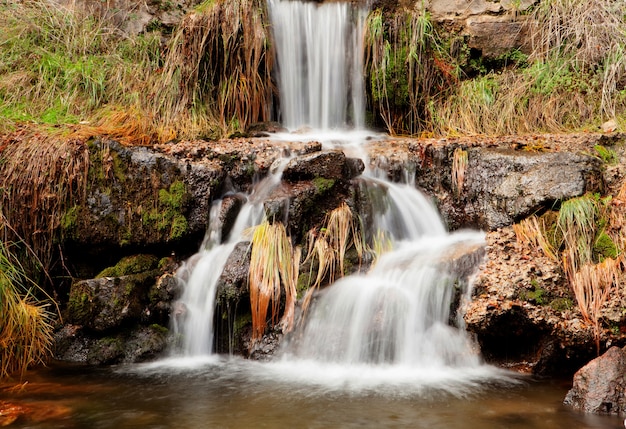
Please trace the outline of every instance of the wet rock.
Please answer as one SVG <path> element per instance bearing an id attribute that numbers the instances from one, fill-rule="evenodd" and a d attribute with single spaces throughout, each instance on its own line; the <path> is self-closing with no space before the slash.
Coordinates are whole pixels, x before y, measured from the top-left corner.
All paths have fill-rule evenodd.
<path id="1" fill-rule="evenodd" d="M 232 194 L 230 195 L 226 195 L 222 200 L 219 216 L 219 222 L 222 226 L 221 228 L 222 242 L 227 241 L 231 230 L 235 223 L 240 210 L 245 202 L 245 197 L 240 194 Z"/>
<path id="2" fill-rule="evenodd" d="M 157 269 L 136 274 L 124 275 L 117 277 L 102 277 L 94 279 L 79 281 L 73 284 L 70 291 L 67 320 L 71 323 L 82 325 L 96 331 L 104 331 L 115 328 L 119 328 L 128 323 L 136 323 L 147 316 L 144 312 L 148 302 L 148 292 L 160 273 Z"/>
<path id="3" fill-rule="evenodd" d="M 140 362 L 155 358 L 166 349 L 168 330 L 160 325 L 153 324 L 148 326 L 136 326 L 132 329 L 103 336 L 99 333 L 91 331 L 79 326 L 67 325 L 55 335 L 54 351 L 54 357 L 63 361 L 93 365 L 106 365 L 122 363 L 131 363 Z"/>
<path id="4" fill-rule="evenodd" d="M 329 150 L 324 150 L 319 152 L 299 156 L 289 161 L 283 172 L 283 178 L 289 181 L 310 180 L 319 177 L 329 179 L 340 179 L 349 180 L 362 172 L 365 166 L 356 159 L 347 163 L 345 154 L 341 151 Z"/>
<path id="5" fill-rule="evenodd" d="M 241 299 L 248 294 L 248 276 L 250 264 L 250 242 L 240 242 L 235 247 L 228 258 L 223 271 L 218 281 L 217 287 L 216 298 L 217 304 L 225 306 L 230 305 L 234 307 L 238 304 Z"/>
<path id="6" fill-rule="evenodd" d="M 270 122 L 255 123 L 248 126 L 246 133 L 249 137 L 268 137 L 272 133 L 286 132 L 287 131 L 281 124 L 277 122 L 269 121 Z"/>
<path id="7" fill-rule="evenodd" d="M 572 408 L 589 413 L 626 415 L 626 350 L 618 347 L 612 347 L 601 356 L 591 361 L 577 372 L 574 376 L 573 387 L 567 394 L 564 403 Z"/>

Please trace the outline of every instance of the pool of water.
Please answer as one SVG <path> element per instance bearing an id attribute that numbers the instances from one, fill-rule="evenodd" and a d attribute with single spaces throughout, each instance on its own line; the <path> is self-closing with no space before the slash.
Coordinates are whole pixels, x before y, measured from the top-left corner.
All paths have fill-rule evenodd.
<path id="1" fill-rule="evenodd" d="M 566 382 L 502 376 L 486 379 L 483 374 L 452 374 L 447 379 L 435 375 L 430 382 L 415 381 L 426 374 L 408 374 L 403 382 L 402 370 L 368 372 L 364 367 L 347 377 L 328 367 L 324 376 L 322 370 L 302 365 L 293 366 L 253 362 L 236 359 L 214 358 L 191 362 L 172 361 L 158 364 L 125 366 L 98 369 L 57 364 L 28 373 L 21 385 L 0 386 L 0 402 L 12 402 L 30 411 L 10 426 L 18 428 L 409 428 L 484 429 L 507 428 L 623 428 L 622 420 L 616 417 L 586 415 L 574 412 L 562 405 L 562 400 L 569 386 Z"/>

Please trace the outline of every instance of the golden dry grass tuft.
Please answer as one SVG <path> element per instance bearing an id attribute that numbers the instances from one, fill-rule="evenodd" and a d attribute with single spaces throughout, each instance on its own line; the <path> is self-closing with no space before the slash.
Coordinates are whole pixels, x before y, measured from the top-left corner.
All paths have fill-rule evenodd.
<path id="1" fill-rule="evenodd" d="M 152 112 L 166 127 L 187 130 L 184 134 L 211 133 L 211 124 L 217 124 L 220 129 L 212 132 L 223 134 L 244 129 L 248 123 L 269 120 L 273 90 L 271 75 L 273 59 L 270 47 L 269 30 L 265 24 L 265 4 L 259 0 L 217 0 L 204 2 L 196 11 L 185 18 L 171 41 L 163 71 L 152 94 Z"/>
<path id="2" fill-rule="evenodd" d="M 31 129 L 25 129 L 5 136 L 0 165 L 0 206 L 6 217 L 6 222 L 13 230 L 12 240 L 22 240 L 32 251 L 46 272 L 54 262 L 54 253 L 55 239 L 62 217 L 71 206 L 85 197 L 89 160 L 87 145 L 78 139 L 54 134 L 35 132 Z"/>
<path id="3" fill-rule="evenodd" d="M 285 308 L 280 324 L 284 333 L 293 329 L 296 298 L 296 285 L 299 271 L 300 257 L 300 248 L 294 249 L 283 224 L 279 223 L 270 224 L 267 220 L 254 229 L 251 245 L 251 258 L 249 274 L 249 284 L 252 319 L 252 340 L 257 341 L 263 336 L 268 322 L 268 310 L 271 304 L 270 315 L 271 325 L 276 325 L 280 311 L 281 291 L 284 290 L 285 296 Z"/>
<path id="4" fill-rule="evenodd" d="M 563 202 L 557 216 L 532 216 L 515 225 L 514 229 L 518 242 L 540 249 L 547 256 L 561 264 L 577 303 L 583 320 L 593 326 L 597 352 L 600 353 L 600 340 L 602 333 L 602 314 L 610 299 L 619 292 L 618 287 L 623 281 L 626 266 L 622 252 L 624 240 L 622 226 L 626 221 L 625 213 L 620 202 L 615 202 L 609 197 L 603 199 L 596 195 L 588 194 Z"/>
<path id="5" fill-rule="evenodd" d="M 11 249 L 12 244 L 0 240 L 0 379 L 17 374 L 21 377 L 29 366 L 44 362 L 50 353 L 50 349 L 52 342 L 52 315 L 47 309 L 47 305 L 37 301 L 35 294 L 38 290 L 37 286 L 31 283 L 25 275 L 23 269 Z M 0 231 L 4 231 L 6 227 L 5 218 L 0 214 Z"/>

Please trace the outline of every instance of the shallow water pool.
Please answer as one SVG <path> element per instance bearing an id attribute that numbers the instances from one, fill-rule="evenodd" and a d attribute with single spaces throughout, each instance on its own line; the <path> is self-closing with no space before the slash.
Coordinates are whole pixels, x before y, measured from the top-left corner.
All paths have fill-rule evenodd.
<path id="1" fill-rule="evenodd" d="M 278 364 L 251 362 L 238 359 L 213 358 L 192 362 L 173 361 L 155 364 L 126 366 L 98 369 L 57 364 L 28 373 L 21 385 L 2 386 L 0 400 L 15 403 L 29 411 L 10 427 L 27 428 L 409 428 L 484 429 L 507 428 L 599 428 L 623 428 L 622 420 L 616 417 L 582 415 L 562 406 L 562 400 L 569 387 L 568 383 L 507 376 L 494 377 L 486 381 L 482 375 L 455 383 L 454 374 L 448 380 L 436 377 L 424 384 L 415 380 L 420 374 L 408 374 L 404 383 L 396 368 L 390 382 L 381 381 L 385 373 L 370 373 L 365 369 L 343 378 L 329 367 L 325 378 L 315 372 L 321 370 L 301 365 L 297 366 L 304 374 L 296 375 L 296 368 Z"/>

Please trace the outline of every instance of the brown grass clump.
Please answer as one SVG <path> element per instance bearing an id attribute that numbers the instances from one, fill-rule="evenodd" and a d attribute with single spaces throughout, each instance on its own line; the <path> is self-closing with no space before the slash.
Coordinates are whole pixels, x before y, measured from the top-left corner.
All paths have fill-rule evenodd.
<path id="1" fill-rule="evenodd" d="M 33 292 L 38 290 L 36 285 L 30 283 L 16 257 L 11 251 L 10 244 L 0 240 L 0 379 L 9 377 L 17 372 L 21 377 L 29 366 L 43 362 L 49 354 L 52 341 L 52 314 L 48 312 L 46 305 L 38 303 Z M 5 218 L 0 214 L 0 231 L 4 231 L 6 227 Z"/>
<path id="2" fill-rule="evenodd" d="M 348 205 L 345 203 L 328 214 L 326 221 L 326 227 L 319 230 L 311 230 L 308 234 L 308 249 L 305 262 L 311 261 L 311 270 L 313 270 L 314 262 L 317 262 L 317 271 L 314 282 L 308 289 L 303 301 L 302 308 L 304 313 L 308 309 L 314 292 L 318 289 L 325 280 L 331 283 L 334 281 L 338 265 L 341 278 L 345 275 L 345 254 L 350 247 L 354 246 L 360 259 L 362 258 L 367 247 L 364 243 L 352 212 Z M 312 271 L 308 277 L 313 278 Z"/>
<path id="3" fill-rule="evenodd" d="M 3 150 L 0 154 L 0 190 L 0 207 L 13 231 L 10 236 L 14 240 L 23 240 L 26 245 L 31 248 L 44 271 L 49 271 L 54 261 L 55 237 L 63 217 L 67 210 L 78 200 L 85 197 L 89 158 L 87 146 L 80 140 L 57 135 L 43 134 L 24 129 L 5 137 Z"/>
<path id="4" fill-rule="evenodd" d="M 271 73 L 273 59 L 270 48 L 269 31 L 264 24 L 266 14 L 264 2 L 257 0 L 217 0 L 204 2 L 196 11 L 185 18 L 171 41 L 163 72 L 155 87 L 152 104 L 154 116 L 163 122 L 165 126 L 180 129 L 188 128 L 191 134 L 200 132 L 202 128 L 210 127 L 209 122 L 218 123 L 222 133 L 243 129 L 250 123 L 269 120 L 272 94 Z M 202 115 L 206 118 L 203 124 Z"/>
<path id="5" fill-rule="evenodd" d="M 618 3 L 611 0 L 545 0 L 526 17 L 527 32 L 531 37 L 530 55 L 515 51 L 505 54 L 502 59 L 513 65 L 500 70 L 482 69 L 477 77 L 463 81 L 446 97 L 436 97 L 432 107 L 432 131 L 436 134 L 474 135 L 479 134 L 495 135 L 544 132 L 562 132 L 587 128 L 595 129 L 606 120 L 623 117 L 626 113 L 626 99 L 623 94 L 626 77 L 626 49 L 625 16 Z"/>
<path id="6" fill-rule="evenodd" d="M 365 67 L 371 84 L 370 91 L 374 113 L 381 117 L 389 133 L 394 134 L 406 133 L 416 134 L 425 129 L 427 125 L 431 121 L 429 105 L 434 94 L 441 92 L 456 82 L 456 71 L 449 60 L 447 53 L 439 48 L 439 38 L 434 29 L 429 12 L 424 7 L 416 6 L 412 9 L 399 10 L 390 17 L 384 17 L 380 9 L 371 12 L 367 20 Z"/>
<path id="7" fill-rule="evenodd" d="M 281 290 L 285 291 L 285 309 L 280 324 L 284 332 L 288 332 L 293 328 L 296 297 L 296 285 L 298 276 L 300 260 L 300 249 L 293 247 L 283 224 L 279 223 L 270 224 L 266 221 L 255 228 L 251 243 L 252 249 L 249 276 L 249 283 L 252 319 L 252 340 L 257 342 L 263 335 L 267 325 L 267 312 L 271 303 L 270 320 L 275 326 L 280 312 Z"/>
<path id="8" fill-rule="evenodd" d="M 518 242 L 541 249 L 546 256 L 560 262 L 576 300 L 583 320 L 593 326 L 597 351 L 600 352 L 600 339 L 602 332 L 602 312 L 622 281 L 625 265 L 622 252 L 624 240 L 621 226 L 625 220 L 621 204 L 613 204 L 610 198 L 602 199 L 594 195 L 588 194 L 563 202 L 557 216 L 551 218 L 546 215 L 540 217 L 532 216 L 513 226 Z"/>

